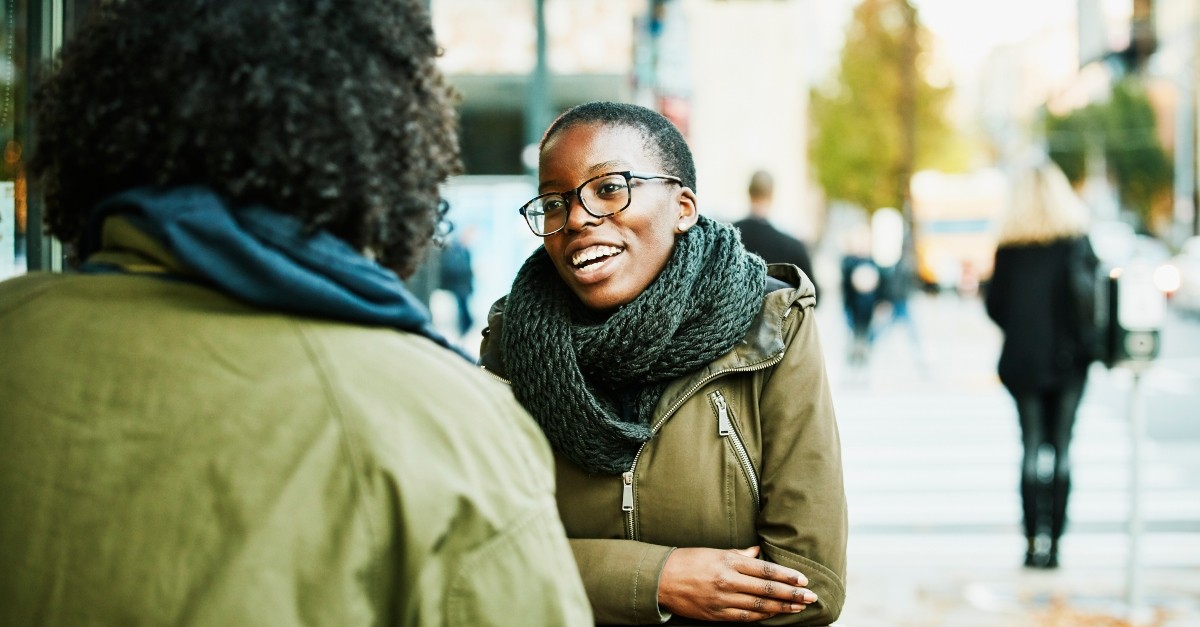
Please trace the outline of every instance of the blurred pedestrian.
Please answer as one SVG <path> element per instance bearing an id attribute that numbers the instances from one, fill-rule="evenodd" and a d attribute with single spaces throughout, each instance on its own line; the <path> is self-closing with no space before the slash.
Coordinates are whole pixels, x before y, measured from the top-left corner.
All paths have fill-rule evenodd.
<path id="1" fill-rule="evenodd" d="M 1058 565 L 1059 541 L 1065 530 L 1070 482 L 1069 446 L 1092 355 L 1087 324 L 1090 303 L 1086 294 L 1078 295 L 1073 285 L 1093 279 L 1098 263 L 1086 235 L 1088 212 L 1061 171 L 1050 162 L 1019 172 L 1014 182 L 1011 206 L 1001 222 L 992 278 L 985 297 L 987 313 L 1005 334 L 997 372 L 1014 399 L 1022 433 L 1021 492 L 1027 545 L 1025 566 L 1052 568 Z"/>
<path id="2" fill-rule="evenodd" d="M 662 115 L 636 105 L 596 102 L 572 108 L 554 121 L 539 144 L 539 195 L 520 209 L 532 231 L 544 240 L 519 271 L 509 295 L 493 307 L 481 352 L 483 367 L 511 381 L 515 395 L 538 420 L 556 452 L 559 507 L 598 622 L 628 624 L 699 624 L 698 620 L 745 621 L 774 617 L 778 624 L 830 625 L 843 606 L 847 523 L 837 427 L 816 326 L 813 285 L 791 265 L 770 265 L 745 251 L 734 228 L 699 215 L 693 157 L 680 132 Z"/>
<path id="3" fill-rule="evenodd" d="M 788 263 L 797 266 L 813 284 L 818 296 L 820 296 L 808 247 L 803 241 L 781 231 L 769 221 L 774 197 L 774 180 L 771 174 L 763 169 L 752 173 L 748 188 L 749 202 L 749 215 L 733 224 L 740 232 L 742 242 L 747 250 L 762 257 L 766 263 Z"/>
<path id="4" fill-rule="evenodd" d="M 470 308 L 470 300 L 474 287 L 474 276 L 470 244 L 473 239 L 473 228 L 469 227 L 450 239 L 440 254 L 439 263 L 439 288 L 448 292 L 454 297 L 456 304 L 456 329 L 460 338 L 466 335 L 475 323 Z"/>
<path id="5" fill-rule="evenodd" d="M 871 255 L 870 228 L 864 224 L 851 229 L 846 238 L 841 263 L 841 287 L 844 311 L 851 334 L 848 356 L 848 364 L 854 367 L 865 367 L 868 363 L 873 336 L 872 327 L 881 281 L 881 274 Z"/>
<path id="6" fill-rule="evenodd" d="M 423 256 L 439 218 L 438 184 L 460 169 L 452 93 L 436 68 L 437 47 L 426 11 L 412 0 L 127 0 L 99 3 L 63 49 L 55 71 L 36 93 L 37 150 L 31 168 L 43 185 L 49 230 L 74 252 L 78 273 L 32 273 L 0 284 L 0 607 L 2 625 L 575 625 L 593 622 L 554 502 L 550 448 L 508 390 L 450 349 L 401 280 Z"/>
<path id="7" fill-rule="evenodd" d="M 905 327 L 910 349 L 910 354 L 918 368 L 924 372 L 927 368 L 917 326 L 908 306 L 909 296 L 916 280 L 911 254 L 906 254 L 906 243 L 911 240 L 901 212 L 891 207 L 881 207 L 871 215 L 871 256 L 879 272 L 879 282 L 877 291 L 876 318 L 883 317 L 871 324 L 869 344 L 873 344 L 890 329 L 901 325 Z"/>

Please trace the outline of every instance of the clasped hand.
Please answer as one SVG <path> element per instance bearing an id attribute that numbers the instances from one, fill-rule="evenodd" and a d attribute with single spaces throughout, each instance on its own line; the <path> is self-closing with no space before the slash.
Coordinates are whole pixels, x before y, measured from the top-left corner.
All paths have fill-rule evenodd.
<path id="1" fill-rule="evenodd" d="M 669 555 L 660 578 L 658 597 L 660 606 L 676 615 L 707 620 L 748 622 L 763 620 L 780 613 L 798 613 L 818 599 L 813 592 L 803 587 L 808 584 L 807 578 L 799 571 L 759 559 L 760 548 L 756 546 L 745 549 L 677 548 Z"/>

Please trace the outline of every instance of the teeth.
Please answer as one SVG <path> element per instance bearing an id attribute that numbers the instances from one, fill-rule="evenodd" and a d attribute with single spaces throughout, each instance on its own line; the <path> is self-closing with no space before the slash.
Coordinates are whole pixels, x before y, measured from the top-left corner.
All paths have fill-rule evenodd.
<path id="1" fill-rule="evenodd" d="M 612 246 L 600 245 L 586 248 L 580 251 L 576 252 L 572 258 L 572 264 L 577 267 L 588 262 L 601 257 L 615 255 L 620 253 L 622 249 Z"/>

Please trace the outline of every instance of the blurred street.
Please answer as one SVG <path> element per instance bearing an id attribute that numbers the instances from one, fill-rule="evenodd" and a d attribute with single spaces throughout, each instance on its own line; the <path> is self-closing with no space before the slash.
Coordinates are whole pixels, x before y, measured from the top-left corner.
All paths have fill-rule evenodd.
<path id="1" fill-rule="evenodd" d="M 1021 449 L 1015 408 L 994 372 L 1002 337 L 986 316 L 979 296 L 915 294 L 909 304 L 916 335 L 901 325 L 885 330 L 876 341 L 868 368 L 860 370 L 845 366 L 847 328 L 836 293 L 825 297 L 818 312 L 841 428 L 851 525 L 847 606 L 838 625 L 852 627 L 904 625 L 986 626 L 1039 625 L 1126 625 L 1127 558 L 1130 469 L 1129 419 L 1132 378 L 1127 371 L 1094 364 L 1072 442 L 1073 488 L 1059 570 L 1035 570 L 1022 567 L 1024 547 L 1018 486 Z M 1163 331 L 1164 353 L 1142 382 L 1150 432 L 1142 473 L 1144 533 L 1138 572 L 1144 601 L 1135 624 L 1200 625 L 1200 321 L 1171 317 Z"/>

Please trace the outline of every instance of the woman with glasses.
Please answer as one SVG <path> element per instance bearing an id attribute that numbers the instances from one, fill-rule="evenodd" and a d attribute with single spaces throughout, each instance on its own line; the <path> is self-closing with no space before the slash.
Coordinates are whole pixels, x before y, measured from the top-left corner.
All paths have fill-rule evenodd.
<path id="1" fill-rule="evenodd" d="M 552 123 L 540 142 L 539 195 L 519 209 L 532 231 L 544 240 L 519 271 L 509 295 L 492 307 L 481 351 L 482 366 L 510 383 L 516 397 L 536 419 L 555 450 L 558 506 L 599 624 L 696 623 L 707 621 L 755 621 L 775 617 L 773 624 L 828 625 L 839 616 L 844 597 L 846 516 L 837 427 L 813 314 L 815 298 L 811 281 L 792 265 L 768 265 L 745 251 L 734 228 L 700 215 L 692 154 L 677 129 L 664 116 L 635 105 L 595 102 L 572 108 Z"/>

